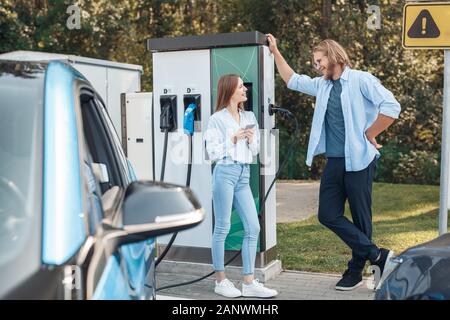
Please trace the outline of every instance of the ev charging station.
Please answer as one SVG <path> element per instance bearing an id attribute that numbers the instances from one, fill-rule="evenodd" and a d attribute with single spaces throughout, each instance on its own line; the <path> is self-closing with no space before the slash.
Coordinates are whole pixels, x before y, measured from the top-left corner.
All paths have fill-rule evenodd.
<path id="1" fill-rule="evenodd" d="M 261 134 L 261 146 L 259 156 L 255 158 L 251 167 L 250 184 L 256 206 L 260 214 L 261 231 L 255 268 L 266 268 L 274 263 L 281 272 L 281 264 L 276 258 L 276 191 L 275 184 L 260 211 L 260 204 L 275 176 L 278 157 L 276 146 L 278 138 L 274 116 L 269 114 L 269 105 L 274 103 L 274 59 L 268 48 L 266 36 L 258 32 L 242 32 L 200 36 L 148 39 L 147 49 L 152 53 L 153 67 L 153 112 L 154 166 L 155 180 L 163 180 L 167 182 L 185 185 L 189 170 L 191 170 L 190 186 L 206 212 L 206 217 L 200 225 L 192 229 L 180 232 L 164 260 L 211 264 L 211 244 L 214 225 L 212 199 L 212 172 L 214 164 L 208 159 L 204 138 L 210 116 L 214 113 L 218 80 L 222 75 L 232 73 L 240 76 L 248 90 L 245 110 L 253 111 L 258 121 Z M 225 243 L 225 261 L 240 251 L 244 232 L 243 226 L 237 213 L 233 211 L 231 221 L 231 229 Z M 195 124 L 191 134 L 186 134 L 185 115 L 193 118 Z M 158 245 L 160 250 L 165 248 L 169 242 L 170 236 L 158 237 Z M 236 259 L 231 265 L 241 265 L 241 260 Z M 192 169 L 188 166 L 192 159 Z"/>

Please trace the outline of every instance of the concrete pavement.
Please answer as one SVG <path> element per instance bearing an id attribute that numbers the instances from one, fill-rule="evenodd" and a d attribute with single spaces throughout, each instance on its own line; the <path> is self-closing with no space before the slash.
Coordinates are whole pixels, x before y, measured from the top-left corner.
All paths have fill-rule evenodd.
<path id="1" fill-rule="evenodd" d="M 365 278 L 363 285 L 352 291 L 338 291 L 334 289 L 336 282 L 340 279 L 340 275 L 314 273 L 295 271 L 285 271 L 265 283 L 267 287 L 278 290 L 279 294 L 273 300 L 373 300 L 375 292 L 367 287 L 371 282 Z M 222 300 L 230 300 L 214 293 L 214 279 L 210 277 L 199 282 L 189 285 L 167 289 L 157 292 L 161 299 L 165 299 L 164 296 L 177 299 Z M 157 280 L 158 287 L 193 280 L 197 276 L 186 275 L 162 273 L 157 273 Z M 237 288 L 241 288 L 242 281 L 238 281 L 232 280 Z M 235 298 L 238 300 L 246 300 L 249 298 Z"/>
<path id="2" fill-rule="evenodd" d="M 343 292 L 334 290 L 335 283 L 340 279 L 340 275 L 315 273 L 288 270 L 285 270 L 265 283 L 268 287 L 278 290 L 279 294 L 275 299 L 288 300 L 372 300 L 375 292 L 369 288 L 371 280 L 366 278 L 363 285 L 353 291 Z M 319 194 L 319 181 L 279 181 L 277 185 L 277 223 L 301 221 L 317 214 Z M 225 298 L 214 293 L 214 279 L 211 277 L 187 286 L 177 287 L 159 291 L 157 296 L 161 299 L 187 299 L 220 300 Z M 199 277 L 195 275 L 166 273 L 157 273 L 157 279 L 158 287 L 192 280 Z M 242 282 L 231 279 L 239 289 Z M 236 298 L 241 301 L 247 298 Z"/>

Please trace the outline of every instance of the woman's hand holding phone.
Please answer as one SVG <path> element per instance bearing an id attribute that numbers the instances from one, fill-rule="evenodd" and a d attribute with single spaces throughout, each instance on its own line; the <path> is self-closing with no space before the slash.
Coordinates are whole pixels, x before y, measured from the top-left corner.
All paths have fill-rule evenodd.
<path id="1" fill-rule="evenodd" d="M 238 140 L 243 139 L 247 139 L 248 143 L 250 143 L 250 145 L 253 141 L 253 137 L 255 124 L 250 124 L 252 125 L 248 125 L 244 128 L 240 128 L 231 138 L 232 143 L 235 144 L 236 144 Z"/>
<path id="2" fill-rule="evenodd" d="M 242 128 L 241 127 L 231 138 L 231 140 L 233 144 L 236 144 L 238 140 L 247 138 L 246 137 L 246 130 Z"/>
<path id="3" fill-rule="evenodd" d="M 250 124 L 252 125 L 247 125 L 245 129 L 245 136 L 249 144 L 251 144 L 253 141 L 253 137 L 255 124 Z"/>

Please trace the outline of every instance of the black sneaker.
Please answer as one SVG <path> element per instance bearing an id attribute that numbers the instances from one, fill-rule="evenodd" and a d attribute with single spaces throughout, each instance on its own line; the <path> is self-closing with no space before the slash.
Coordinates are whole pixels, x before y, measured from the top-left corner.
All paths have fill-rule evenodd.
<path id="1" fill-rule="evenodd" d="M 377 259 L 371 263 L 372 266 L 376 266 L 379 268 L 380 274 L 379 273 L 380 278 L 379 283 L 374 285 L 376 290 L 380 288 L 382 283 L 386 277 L 389 272 L 389 267 L 388 269 L 389 263 L 394 254 L 394 252 L 390 250 L 384 248 L 380 248 L 380 253 Z"/>
<path id="2" fill-rule="evenodd" d="M 362 273 L 358 272 L 353 272 L 349 270 L 346 270 L 343 275 L 341 280 L 336 284 L 335 288 L 336 290 L 345 291 L 349 291 L 354 289 L 358 287 L 363 284 L 362 275 Z"/>

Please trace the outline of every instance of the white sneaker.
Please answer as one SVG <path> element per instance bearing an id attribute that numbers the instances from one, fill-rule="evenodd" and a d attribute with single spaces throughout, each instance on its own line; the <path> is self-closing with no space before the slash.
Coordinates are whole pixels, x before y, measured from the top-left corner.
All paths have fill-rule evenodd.
<path id="1" fill-rule="evenodd" d="M 234 298 L 239 297 L 242 295 L 240 290 L 235 287 L 233 283 L 229 280 L 228 279 L 224 279 L 219 284 L 216 280 L 215 283 L 215 287 L 214 292 L 217 294 L 230 298 Z"/>
<path id="2" fill-rule="evenodd" d="M 245 297 L 249 297 L 268 298 L 275 297 L 278 293 L 276 290 L 267 288 L 261 283 L 256 279 L 251 282 L 253 283 L 247 285 L 247 284 L 243 283 L 242 286 L 242 295 Z"/>

